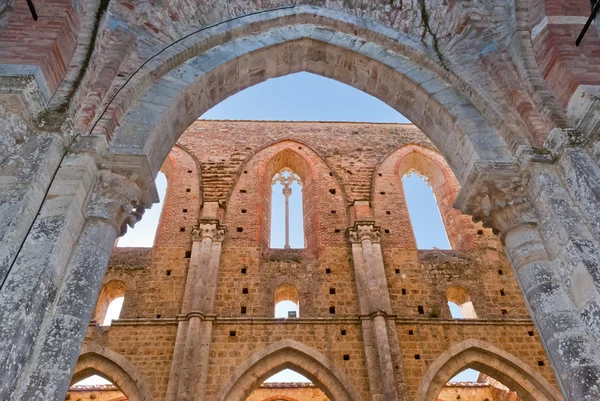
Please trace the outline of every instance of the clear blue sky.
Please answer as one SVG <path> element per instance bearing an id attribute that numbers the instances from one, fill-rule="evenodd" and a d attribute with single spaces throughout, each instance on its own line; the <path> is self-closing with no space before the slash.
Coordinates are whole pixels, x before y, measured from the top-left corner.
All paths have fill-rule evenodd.
<path id="1" fill-rule="evenodd" d="M 407 119 L 389 106 L 368 94 L 336 81 L 307 73 L 299 73 L 272 79 L 239 92 L 220 103 L 204 114 L 200 119 L 244 120 L 332 121 L 407 123 Z M 420 249 L 430 249 L 434 247 L 450 249 L 436 203 L 430 188 L 421 178 L 413 174 L 403 180 L 406 198 L 417 243 Z M 152 247 L 155 231 L 160 215 L 162 203 L 147 211 L 141 223 L 118 242 L 120 246 L 139 246 Z M 291 225 L 290 240 L 292 247 L 300 247 L 303 242 L 300 193 L 300 187 L 295 184 L 290 202 Z M 273 205 L 274 232 L 273 238 L 278 240 L 273 246 L 282 247 L 284 235 L 284 204 L 282 195 L 274 198 Z M 160 173 L 156 181 L 161 202 L 166 190 L 166 179 Z M 459 375 L 458 380 L 471 381 L 475 380 L 477 375 L 475 371 L 469 370 Z M 293 380 L 295 376 L 288 372 L 283 372 L 278 375 L 278 380 Z M 280 193 L 280 187 L 275 190 Z"/>

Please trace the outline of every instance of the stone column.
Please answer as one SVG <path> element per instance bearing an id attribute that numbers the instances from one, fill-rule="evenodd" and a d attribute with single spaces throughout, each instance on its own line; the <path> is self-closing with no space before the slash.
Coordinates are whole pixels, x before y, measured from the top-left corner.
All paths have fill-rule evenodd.
<path id="1" fill-rule="evenodd" d="M 363 329 L 367 358 L 367 364 L 370 369 L 373 363 L 369 358 L 375 359 L 379 371 L 377 375 L 372 373 L 368 376 L 370 381 L 379 379 L 381 386 L 370 383 L 372 390 L 377 390 L 379 386 L 383 392 L 382 397 L 380 391 L 373 393 L 373 399 L 380 399 L 388 401 L 397 401 L 405 394 L 404 388 L 399 388 L 403 380 L 403 374 L 399 364 L 395 370 L 392 355 L 392 349 L 399 347 L 395 330 L 388 323 L 388 317 L 391 313 L 391 306 L 380 243 L 380 229 L 371 221 L 357 221 L 352 229 L 348 230 L 350 241 L 352 245 L 353 257 L 361 315 L 370 315 L 370 330 Z M 376 356 L 372 355 L 374 351 L 368 348 L 368 336 L 372 333 L 375 340 Z M 393 353 L 399 356 L 399 351 Z"/>
<path id="2" fill-rule="evenodd" d="M 182 311 L 186 319 L 179 324 L 175 350 L 171 371 L 170 383 L 166 400 L 203 400 L 207 378 L 215 300 L 222 243 L 225 233 L 225 229 L 212 215 L 207 219 L 206 212 L 192 232 L 193 237 L 192 254 L 190 261 Z M 205 205 L 205 211 L 210 208 Z"/>
<path id="3" fill-rule="evenodd" d="M 41 334 L 34 350 L 33 359 L 35 361 L 22 396 L 19 392 L 16 399 L 30 400 L 34 399 L 63 400 L 69 385 L 74 367 L 77 361 L 101 286 L 116 238 L 126 232 L 127 225 L 133 227 L 141 218 L 144 208 L 138 205 L 143 193 L 138 185 L 123 176 L 104 170 L 99 175 L 92 197 L 85 210 L 86 222 L 68 263 L 63 282 L 55 302 L 51 316 L 45 321 L 40 330 Z"/>
<path id="4" fill-rule="evenodd" d="M 140 175 L 135 174 L 127 178 L 107 170 L 97 171 L 97 156 L 104 142 L 85 137 L 65 158 L 44 202 L 42 210 L 33 226 L 0 294 L 0 360 L 3 366 L 0 370 L 0 399 L 23 400 L 39 399 L 58 400 L 64 399 L 98 293 L 115 239 L 121 232 L 124 225 L 136 222 L 144 208 L 138 205 L 143 197 Z"/>
<path id="5" fill-rule="evenodd" d="M 289 198 L 292 192 L 292 189 L 288 187 L 284 187 L 283 190 L 283 194 L 285 198 L 285 242 L 284 249 L 290 249 L 289 240 Z"/>
<path id="6" fill-rule="evenodd" d="M 566 400 L 573 401 L 590 401 L 600 399 L 600 349 L 578 309 L 577 298 L 587 293 L 592 288 L 595 292 L 594 281 L 581 271 L 587 265 L 574 263 L 578 260 L 582 262 L 589 258 L 585 244 L 590 245 L 587 241 L 577 241 L 591 234 L 583 227 L 585 218 L 577 213 L 559 180 L 553 160 L 547 152 L 522 149 L 519 155 L 520 163 L 477 167 L 468 187 L 464 187 L 456 203 L 464 212 L 472 214 L 475 220 L 483 221 L 484 226 L 493 228 L 500 236 L 514 273 L 553 367 Z M 578 269 L 583 277 L 574 281 L 572 272 Z"/>

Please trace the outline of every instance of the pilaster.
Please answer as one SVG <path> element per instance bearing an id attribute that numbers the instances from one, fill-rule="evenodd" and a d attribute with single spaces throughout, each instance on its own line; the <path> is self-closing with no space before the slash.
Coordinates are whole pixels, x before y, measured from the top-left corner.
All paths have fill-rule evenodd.
<path id="1" fill-rule="evenodd" d="M 374 221 L 356 221 L 353 227 L 348 229 L 348 237 L 351 244 L 361 314 L 368 314 L 370 318 L 369 324 L 362 324 L 371 390 L 374 399 L 382 399 L 388 401 L 400 400 L 405 393 L 403 372 L 401 362 L 392 358 L 392 355 L 400 355 L 395 327 L 389 324 L 388 317 L 391 313 L 391 305 L 380 243 L 380 228 L 376 226 Z M 368 345 L 371 337 L 374 338 L 376 354 L 372 352 Z M 373 366 L 377 366 L 377 372 L 371 372 Z"/>
<path id="2" fill-rule="evenodd" d="M 167 395 L 167 400 L 204 400 L 204 396 L 208 372 L 212 329 L 212 320 L 203 320 L 202 316 L 214 314 L 214 305 L 222 245 L 227 229 L 215 218 L 217 214 L 213 205 L 205 205 L 203 216 L 193 228 L 192 233 L 193 242 L 182 311 L 187 319 L 179 324 Z"/>

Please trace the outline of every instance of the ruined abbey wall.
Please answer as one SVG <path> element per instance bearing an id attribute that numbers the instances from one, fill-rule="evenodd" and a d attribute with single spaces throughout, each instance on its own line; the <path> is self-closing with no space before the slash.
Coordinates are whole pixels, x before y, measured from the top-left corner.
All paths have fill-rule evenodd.
<path id="1" fill-rule="evenodd" d="M 365 344 L 364 318 L 368 318 L 359 305 L 366 297 L 358 292 L 348 229 L 357 221 L 371 219 L 380 227 L 382 255 L 391 309 L 386 319 L 398 348 L 392 357 L 398 380 L 406 386 L 405 400 L 414 400 L 428 368 L 443 354 L 465 341 L 481 341 L 515 357 L 554 386 L 554 377 L 498 239 L 488 230 L 457 214 L 451 221 L 460 227 L 446 226 L 455 250 L 417 250 L 399 175 L 411 170 L 428 177 L 442 210 L 457 185 L 448 166 L 436 159 L 435 170 L 428 161 L 438 153 L 423 134 L 412 125 L 385 124 L 198 121 L 182 136 L 163 167 L 169 184 L 153 249 L 115 248 L 103 286 L 118 280 L 126 285 L 124 306 L 119 320 L 105 328 L 92 321 L 85 341 L 119 352 L 134 365 L 156 400 L 165 399 L 169 383 L 187 277 L 193 258 L 194 229 L 208 204 L 219 203 L 215 217 L 226 227 L 215 285 L 214 311 L 203 318 L 212 321 L 206 395 L 213 400 L 237 369 L 255 353 L 281 341 L 290 339 L 323 354 L 354 387 L 362 400 L 370 399 L 369 374 Z M 292 167 L 312 189 L 304 193 L 305 215 L 306 249 L 269 249 L 265 234 L 269 228 L 268 199 L 273 168 Z M 299 291 L 300 319 L 273 319 L 275 288 L 281 284 L 291 284 Z M 466 289 L 477 313 L 477 319 L 452 320 L 447 304 L 449 287 Z"/>

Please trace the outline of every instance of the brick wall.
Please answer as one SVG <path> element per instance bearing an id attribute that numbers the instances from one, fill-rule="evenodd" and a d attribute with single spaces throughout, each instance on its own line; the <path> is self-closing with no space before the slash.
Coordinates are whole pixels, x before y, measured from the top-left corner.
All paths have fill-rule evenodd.
<path id="1" fill-rule="evenodd" d="M 346 232 L 356 218 L 373 219 L 382 229 L 382 248 L 386 274 L 407 386 L 412 400 L 428 367 L 446 350 L 468 339 L 485 341 L 519 358 L 553 384 L 554 378 L 498 238 L 459 214 L 444 220 L 460 227 L 447 227 L 448 231 L 457 230 L 468 240 L 461 251 L 417 250 L 400 182 L 402 171 L 424 166 L 426 156 L 438 154 L 423 134 L 412 125 L 333 123 L 238 122 L 198 121 L 184 134 L 162 169 L 168 177 L 167 196 L 153 249 L 115 248 L 105 281 L 121 280 L 127 287 L 121 320 L 108 327 L 90 326 L 86 341 L 98 343 L 124 355 L 140 372 L 157 400 L 165 397 L 188 264 L 192 241 L 191 228 L 201 213 L 203 201 L 219 202 L 218 218 L 229 229 L 224 239 L 218 276 L 206 396 L 214 397 L 233 372 L 256 351 L 289 338 L 323 353 L 353 385 L 364 400 L 370 398 L 351 251 Z M 292 167 L 312 189 L 305 192 L 305 210 L 306 249 L 268 249 L 270 185 L 273 174 L 283 167 Z M 274 290 L 285 283 L 298 289 L 300 319 L 274 320 Z M 458 321 L 450 319 L 446 291 L 451 285 L 467 291 L 479 319 Z M 430 182 L 456 190 L 449 168 L 436 159 L 441 170 L 422 169 L 424 174 L 437 174 Z M 398 150 L 410 145 L 421 152 L 411 159 L 397 158 Z M 385 165 L 404 167 L 385 171 Z M 447 201 L 446 213 L 453 213 Z"/>

